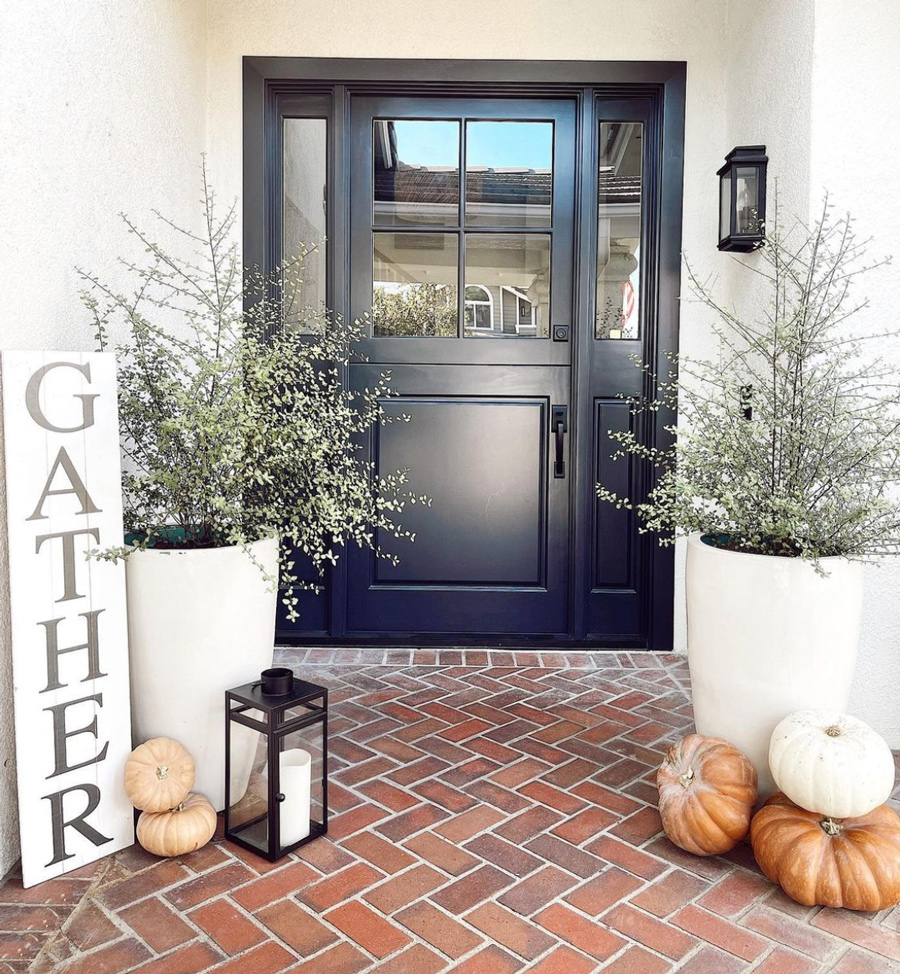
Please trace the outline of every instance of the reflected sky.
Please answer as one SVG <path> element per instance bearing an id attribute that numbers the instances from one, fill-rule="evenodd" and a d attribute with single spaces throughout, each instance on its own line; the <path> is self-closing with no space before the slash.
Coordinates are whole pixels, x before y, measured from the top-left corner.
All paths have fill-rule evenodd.
<path id="1" fill-rule="evenodd" d="M 467 139 L 467 153 L 470 164 L 495 168 L 515 167 L 550 170 L 552 161 L 552 123 L 527 123 L 480 122 L 470 124 Z M 457 126 L 444 124 L 424 125 L 419 121 L 394 121 L 400 160 L 411 165 L 438 166 L 453 165 L 458 158 Z"/>

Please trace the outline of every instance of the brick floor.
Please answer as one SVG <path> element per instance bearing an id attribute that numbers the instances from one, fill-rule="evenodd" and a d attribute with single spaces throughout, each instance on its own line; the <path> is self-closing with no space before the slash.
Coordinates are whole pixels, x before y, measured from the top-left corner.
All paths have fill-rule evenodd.
<path id="1" fill-rule="evenodd" d="M 634 652 L 591 653 L 424 650 L 278 650 L 278 661 L 331 688 L 333 813 L 331 833 L 273 866 L 221 841 L 179 860 L 161 861 L 135 847 L 25 892 L 14 874 L 0 888 L 0 974 L 441 974 L 645 974 L 735 974 L 752 971 L 761 974 L 878 974 L 900 971 L 900 908 L 867 915 L 800 907 L 763 879 L 745 846 L 722 858 L 696 859 L 674 848 L 662 834 L 655 806 L 654 773 L 668 744 L 692 728 L 686 663 L 680 657 Z"/>

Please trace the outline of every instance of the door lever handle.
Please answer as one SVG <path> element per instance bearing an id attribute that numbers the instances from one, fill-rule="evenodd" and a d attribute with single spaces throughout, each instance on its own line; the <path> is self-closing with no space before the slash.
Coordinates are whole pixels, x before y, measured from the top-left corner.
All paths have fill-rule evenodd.
<path id="1" fill-rule="evenodd" d="M 553 405 L 551 409 L 551 431 L 555 438 L 555 449 L 554 478 L 560 479 L 565 477 L 564 435 L 568 430 L 568 407 L 564 405 Z"/>

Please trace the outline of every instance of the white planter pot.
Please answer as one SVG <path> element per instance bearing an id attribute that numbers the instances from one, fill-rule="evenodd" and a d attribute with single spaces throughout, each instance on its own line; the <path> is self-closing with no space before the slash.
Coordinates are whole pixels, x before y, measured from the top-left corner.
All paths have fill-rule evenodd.
<path id="1" fill-rule="evenodd" d="M 132 700 L 132 729 L 135 744 L 160 735 L 181 741 L 197 764 L 194 790 L 207 796 L 217 811 L 224 807 L 224 690 L 250 681 L 272 664 L 277 591 L 269 585 L 247 551 L 238 546 L 180 551 L 139 550 L 126 559 L 127 601 Z M 252 543 L 248 549 L 269 575 L 278 576 L 278 541 L 273 538 Z M 252 754 L 241 757 L 249 775 Z"/>
<path id="2" fill-rule="evenodd" d="M 688 540 L 686 581 L 688 652 L 697 733 L 725 738 L 746 754 L 758 771 L 761 799 L 775 791 L 767 760 L 770 736 L 777 723 L 791 712 L 803 709 L 846 710 L 852 681 L 859 638 L 863 587 L 862 564 L 838 557 L 822 559 L 825 577 L 801 559 L 734 552 L 706 545 L 697 534 Z"/>

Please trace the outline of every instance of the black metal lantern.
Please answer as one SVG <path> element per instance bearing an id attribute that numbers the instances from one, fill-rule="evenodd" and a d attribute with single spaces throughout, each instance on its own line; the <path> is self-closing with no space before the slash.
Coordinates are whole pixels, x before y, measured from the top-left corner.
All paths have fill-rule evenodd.
<path id="1" fill-rule="evenodd" d="M 768 159 L 765 145 L 735 147 L 726 157 L 725 165 L 717 171 L 720 179 L 719 251 L 751 252 L 763 244 L 765 236 L 766 194 L 766 171 Z"/>
<path id="2" fill-rule="evenodd" d="M 327 739 L 328 689 L 296 678 L 289 668 L 274 668 L 263 672 L 259 681 L 226 691 L 226 749 L 225 838 L 273 862 L 304 844 L 327 833 Z"/>

